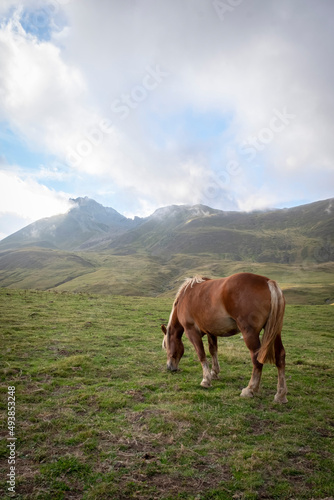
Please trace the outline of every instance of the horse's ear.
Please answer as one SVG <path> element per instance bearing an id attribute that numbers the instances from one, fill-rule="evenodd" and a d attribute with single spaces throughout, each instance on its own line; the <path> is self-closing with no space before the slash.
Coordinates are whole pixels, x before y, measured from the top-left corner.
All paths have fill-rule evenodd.
<path id="1" fill-rule="evenodd" d="M 167 330 L 165 325 L 162 324 L 161 327 L 161 329 L 165 336 L 167 334 Z"/>

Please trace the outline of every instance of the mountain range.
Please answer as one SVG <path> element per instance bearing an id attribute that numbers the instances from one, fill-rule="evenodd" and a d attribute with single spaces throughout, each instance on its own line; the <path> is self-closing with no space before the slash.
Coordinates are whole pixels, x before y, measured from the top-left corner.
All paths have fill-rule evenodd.
<path id="1" fill-rule="evenodd" d="M 250 259 L 260 262 L 272 262 L 291 263 L 308 258 L 323 261 L 334 260 L 332 244 L 334 237 L 334 199 L 327 200 L 288 209 L 246 213 L 242 212 L 227 212 L 200 205 L 191 206 L 183 205 L 179 206 L 175 205 L 158 209 L 150 217 L 128 219 L 112 208 L 107 208 L 93 200 L 86 197 L 72 200 L 73 206 L 67 213 L 39 220 L 18 231 L 0 242 L 0 250 L 17 249 L 27 247 L 39 247 L 70 251 L 108 251 L 119 254 L 135 253 L 140 251 L 155 256 L 169 256 L 176 253 L 197 254 L 205 252 L 219 254 L 234 260 Z"/>
<path id="2" fill-rule="evenodd" d="M 141 265 L 150 274 L 150 281 L 140 290 L 151 296 L 172 288 L 175 279 L 185 272 L 203 269 L 210 263 L 212 273 L 222 274 L 220 269 L 224 262 L 231 270 L 243 263 L 257 267 L 279 266 L 326 265 L 330 266 L 334 261 L 334 198 L 288 209 L 249 212 L 227 212 L 200 205 L 175 205 L 157 209 L 150 217 L 128 219 L 112 208 L 105 207 L 93 200 L 86 197 L 72 200 L 73 207 L 65 214 L 42 219 L 33 223 L 0 241 L 0 286 L 28 288 L 58 289 L 65 286 L 73 290 L 98 290 L 104 278 L 102 268 L 116 286 L 116 293 L 138 293 L 133 281 L 138 272 L 142 282 Z M 120 272 L 120 262 L 124 274 L 130 273 L 121 287 L 117 278 Z M 161 285 L 161 276 L 167 279 L 165 284 Z M 96 279 L 92 286 L 93 275 Z"/>

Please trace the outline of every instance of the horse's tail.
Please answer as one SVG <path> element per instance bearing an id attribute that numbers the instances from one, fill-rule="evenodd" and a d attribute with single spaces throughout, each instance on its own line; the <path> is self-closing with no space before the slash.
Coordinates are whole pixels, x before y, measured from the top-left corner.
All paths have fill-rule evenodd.
<path id="1" fill-rule="evenodd" d="M 262 344 L 258 353 L 258 361 L 263 364 L 266 363 L 275 363 L 275 352 L 274 345 L 276 337 L 281 334 L 283 323 L 283 319 L 285 308 L 285 299 L 282 291 L 276 282 L 269 279 L 268 284 L 271 295 L 271 306 L 267 322 L 266 322 L 262 339 Z"/>

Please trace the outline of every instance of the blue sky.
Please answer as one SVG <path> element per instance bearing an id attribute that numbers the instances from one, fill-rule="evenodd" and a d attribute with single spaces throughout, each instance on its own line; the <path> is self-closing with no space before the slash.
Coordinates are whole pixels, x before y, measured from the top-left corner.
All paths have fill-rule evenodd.
<path id="1" fill-rule="evenodd" d="M 267 1 L 245 0 L 238 3 L 201 0 L 157 0 L 122 2 L 83 0 L 5 0 L 0 7 L 0 239 L 37 219 L 66 211 L 70 208 L 69 198 L 87 196 L 128 216 L 146 216 L 160 206 L 201 203 L 225 210 L 247 210 L 288 207 L 332 197 L 334 184 L 333 99 L 334 68 L 332 49 L 334 36 L 331 22 L 334 12 L 334 4 L 328 0 Z"/>
<path id="2" fill-rule="evenodd" d="M 28 144 L 17 134 L 10 129 L 6 123 L 0 124 L 1 128 L 1 133 L 0 137 L 1 145 L 1 152 L 3 157 L 9 165 L 22 165 L 27 170 L 33 170 L 38 169 L 40 165 L 49 161 L 49 155 L 38 150 L 31 150 Z"/>

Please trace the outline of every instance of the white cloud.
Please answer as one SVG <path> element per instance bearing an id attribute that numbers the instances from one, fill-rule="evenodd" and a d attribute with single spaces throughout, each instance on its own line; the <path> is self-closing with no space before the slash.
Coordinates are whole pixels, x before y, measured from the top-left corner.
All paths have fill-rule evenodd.
<path id="1" fill-rule="evenodd" d="M 143 0 L 123 2 L 92 1 L 58 0 L 54 15 L 45 3 L 33 0 L 24 3 L 18 0 L 8 0 L 0 6 L 0 13 L 12 13 L 12 20 L 3 23 L 0 30 L 1 90 L 0 118 L 25 140 L 28 147 L 54 155 L 62 165 L 59 170 L 45 164 L 36 178 L 45 181 L 80 178 L 80 186 L 94 187 L 96 192 L 117 193 L 125 213 L 144 213 L 150 208 L 176 203 L 206 203 L 221 208 L 260 208 L 288 203 L 292 200 L 313 200 L 332 196 L 334 144 L 332 140 L 334 105 L 332 94 L 334 71 L 332 59 L 334 4 L 326 0 L 266 1 L 250 0 L 240 3 L 221 19 L 211 2 L 200 0 Z M 50 37 L 41 40 L 36 30 L 25 31 L 20 23 L 27 8 L 48 10 Z M 208 139 L 201 138 L 190 118 L 183 118 L 190 109 L 196 122 L 210 113 L 221 116 L 222 130 Z M 273 113 L 284 110 L 296 116 L 285 128 L 268 136 Z M 263 140 L 252 159 L 240 151 L 241 145 L 253 138 Z M 236 176 L 227 169 L 231 160 L 238 162 L 240 172 Z"/>
<path id="2" fill-rule="evenodd" d="M 276 135 L 252 164 L 241 157 L 245 171 L 252 172 L 245 178 L 233 183 L 234 197 L 241 203 L 245 203 L 243 186 L 247 178 L 250 192 L 258 190 L 257 164 L 260 159 L 268 165 L 263 171 L 263 182 L 271 186 L 271 179 L 278 179 L 291 173 L 291 162 L 285 161 L 293 156 L 295 175 L 301 177 L 306 169 L 317 169 L 327 175 L 332 171 L 333 143 L 331 139 L 333 130 L 333 103 L 332 94 L 333 70 L 330 40 L 333 36 L 330 20 L 334 8 L 328 1 L 316 5 L 311 1 L 291 3 L 287 1 L 260 3 L 256 1 L 241 2 L 222 23 L 210 2 L 145 1 L 117 6 L 102 2 L 98 10 L 90 1 L 84 10 L 77 2 L 69 3 L 67 13 L 74 27 L 67 48 L 68 61 L 78 55 L 82 72 L 96 89 L 100 106 L 115 122 L 118 117 L 110 115 L 110 102 L 121 95 L 129 93 L 140 81 L 147 65 L 158 64 L 171 75 L 125 120 L 116 123 L 123 142 L 120 149 L 126 152 L 128 162 L 123 159 L 115 163 L 111 174 L 120 186 L 134 184 L 141 194 L 146 195 L 144 177 L 155 194 L 160 184 L 159 199 L 163 194 L 164 188 L 171 203 L 180 198 L 174 195 L 171 183 L 174 178 L 174 190 L 182 191 L 182 201 L 187 202 L 193 199 L 193 183 L 183 165 L 186 160 L 184 146 L 177 135 L 166 137 L 166 142 L 173 145 L 172 149 L 156 150 L 150 140 L 150 113 L 155 112 L 155 118 L 161 122 L 177 110 L 193 109 L 201 112 L 214 111 L 231 118 L 228 129 L 222 139 L 211 146 L 221 153 L 221 165 L 225 165 L 228 160 L 227 151 L 238 150 L 242 142 L 259 133 L 268 124 L 274 109 L 285 110 L 297 117 L 291 125 Z M 267 199 L 282 203 L 295 195 L 282 189 Z M 257 209 L 256 197 L 251 194 L 246 204 Z M 198 177 L 197 191 L 202 191 L 205 175 Z M 305 179 L 304 190 L 312 192 L 312 185 Z M 314 190 L 313 199 L 322 194 Z M 194 164 L 198 160 L 194 155 L 191 160 Z M 323 196 L 330 195 L 329 187 Z M 210 162 L 206 162 L 206 169 L 210 169 Z M 194 138 L 193 149 L 198 146 Z M 93 35 L 99 30 L 99 38 Z"/>
<path id="3" fill-rule="evenodd" d="M 67 141 L 91 116 L 82 104 L 87 96 L 84 80 L 75 66 L 66 65 L 62 60 L 59 48 L 49 42 L 40 41 L 34 36 L 25 32 L 19 23 L 17 18 L 2 26 L 0 33 L 1 58 L 2 62 L 1 87 L 3 98 L 0 112 L 3 120 L 8 121 L 12 128 L 33 146 L 54 154 L 61 155 Z"/>
<path id="4" fill-rule="evenodd" d="M 72 205 L 69 201 L 69 195 L 65 193 L 61 193 L 53 191 L 29 178 L 24 179 L 14 172 L 6 171 L 0 171 L 0 215 L 5 221 L 4 216 L 12 218 L 16 217 L 15 225 L 19 228 L 41 218 L 48 217 L 58 213 L 64 213 L 69 210 Z"/>

